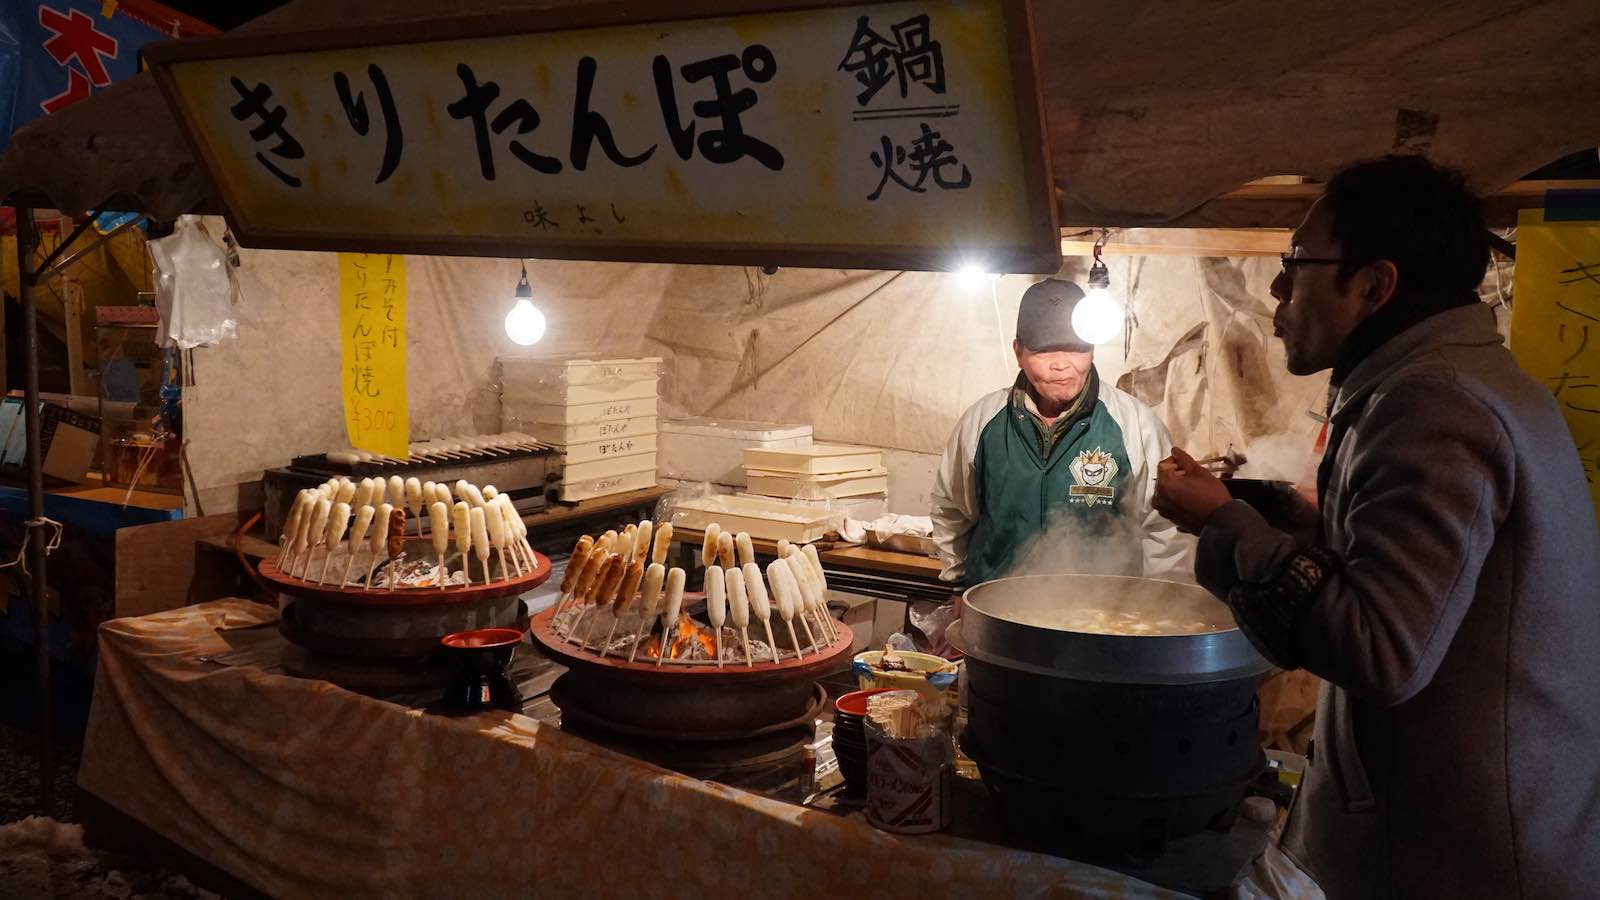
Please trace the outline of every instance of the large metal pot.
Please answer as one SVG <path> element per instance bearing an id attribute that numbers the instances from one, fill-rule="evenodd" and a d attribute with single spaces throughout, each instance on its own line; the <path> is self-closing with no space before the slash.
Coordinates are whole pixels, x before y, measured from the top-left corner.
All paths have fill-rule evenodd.
<path id="1" fill-rule="evenodd" d="M 1238 630 L 1227 608 L 1197 586 L 1095 574 L 1010 577 L 976 586 L 964 595 L 963 616 L 950 638 L 966 656 L 968 722 L 962 746 L 977 763 L 1005 818 L 1029 834 L 1123 856 L 1154 854 L 1174 838 L 1228 822 L 1246 788 L 1265 763 L 1256 739 L 1255 683 L 1270 668 Z M 1211 630 L 1190 634 L 1096 634 L 1066 629 L 1086 609 L 1142 613 L 1146 621 L 1165 619 L 1203 623 Z"/>

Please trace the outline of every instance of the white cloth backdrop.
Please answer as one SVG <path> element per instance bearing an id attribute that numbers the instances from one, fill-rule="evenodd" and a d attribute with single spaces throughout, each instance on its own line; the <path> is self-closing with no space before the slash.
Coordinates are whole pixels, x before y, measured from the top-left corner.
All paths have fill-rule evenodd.
<path id="1" fill-rule="evenodd" d="M 1031 277 L 1009 275 L 968 289 L 956 277 L 929 273 L 784 269 L 771 276 L 740 268 L 533 261 L 528 273 L 549 328 L 536 353 L 663 356 L 662 413 L 812 423 L 817 438 L 889 448 L 892 511 L 923 515 L 935 460 L 958 414 L 980 395 L 1010 382 L 1016 372 L 1010 351 L 1018 300 Z M 1105 379 L 1120 383 L 1157 408 L 1180 442 L 1199 452 L 1223 451 L 1230 443 L 1257 458 L 1273 458 L 1272 474 L 1300 475 L 1318 425 L 1305 412 L 1321 408 L 1326 379 L 1293 379 L 1283 371 L 1281 345 L 1271 338 L 1269 284 L 1277 261 L 1147 256 L 1110 258 L 1114 291 L 1132 299 L 1139 324 L 1126 357 L 1120 340 L 1101 349 L 1096 360 Z M 196 351 L 195 385 L 185 393 L 189 459 L 205 513 L 254 504 L 247 484 L 294 455 L 347 447 L 338 385 L 337 268 L 333 254 L 245 250 L 244 279 L 259 286 L 246 299 L 235 341 Z M 510 343 L 501 327 L 519 271 L 516 260 L 409 257 L 409 344 L 412 437 L 500 429 L 495 357 L 529 352 Z M 1081 279 L 1087 261 L 1069 258 L 1063 276 Z"/>

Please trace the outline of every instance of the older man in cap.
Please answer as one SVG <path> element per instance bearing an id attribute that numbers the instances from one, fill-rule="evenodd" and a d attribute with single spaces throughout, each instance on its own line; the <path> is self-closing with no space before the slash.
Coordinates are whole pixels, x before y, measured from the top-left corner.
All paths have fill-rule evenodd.
<path id="1" fill-rule="evenodd" d="M 962 415 L 946 447 L 931 497 L 934 539 L 944 567 L 940 578 L 962 588 L 1010 574 L 1075 572 L 1182 577 L 1192 543 L 1151 506 L 1157 463 L 1170 453 L 1170 433 L 1149 407 L 1100 379 L 1094 365 L 1094 348 L 1075 333 L 1071 314 L 1085 293 L 1072 282 L 1048 278 L 1029 287 L 1022 297 L 1013 348 L 1021 371 L 1013 384 L 980 399 Z"/>

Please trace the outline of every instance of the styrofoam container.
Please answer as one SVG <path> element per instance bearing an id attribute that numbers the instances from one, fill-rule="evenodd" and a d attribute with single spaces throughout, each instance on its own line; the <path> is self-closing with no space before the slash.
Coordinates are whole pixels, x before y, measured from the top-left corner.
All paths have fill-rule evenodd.
<path id="1" fill-rule="evenodd" d="M 656 470 L 656 455 L 654 451 L 632 455 L 615 456 L 574 463 L 570 462 L 564 463 L 562 481 L 569 483 L 649 471 L 654 478 Z"/>
<path id="2" fill-rule="evenodd" d="M 563 482 L 559 488 L 559 494 L 562 502 L 575 502 L 652 487 L 657 483 L 654 469 L 629 474 L 610 476 L 580 481 Z"/>
<path id="3" fill-rule="evenodd" d="M 743 450 L 750 448 L 779 449 L 807 447 L 812 443 L 812 427 L 804 424 L 781 424 L 702 417 L 663 420 L 659 422 L 661 471 L 666 476 L 687 481 L 701 481 L 744 486 Z"/>
<path id="4" fill-rule="evenodd" d="M 537 422 L 523 424 L 521 428 L 540 440 L 560 446 L 597 441 L 616 440 L 625 437 L 656 434 L 658 419 L 654 416 L 640 416 L 632 418 L 568 424 L 556 424 Z"/>
<path id="5" fill-rule="evenodd" d="M 818 540 L 834 529 L 834 516 L 827 510 L 790 502 L 734 495 L 705 497 L 680 501 L 674 506 L 673 525 L 703 531 L 710 523 L 718 523 L 724 531 L 734 532 L 746 531 L 754 538 L 802 543 Z"/>
<path id="6" fill-rule="evenodd" d="M 609 439 L 598 441 L 569 444 L 561 448 L 566 466 L 611 458 L 634 456 L 645 452 L 654 453 L 657 449 L 657 434 L 650 433 Z"/>
<path id="7" fill-rule="evenodd" d="M 502 396 L 524 398 L 540 404 L 583 404 L 641 399 L 656 396 L 660 364 L 660 357 L 617 359 L 577 358 L 555 360 L 504 358 L 500 360 L 501 388 Z"/>
<path id="8" fill-rule="evenodd" d="M 817 475 L 834 474 L 882 468 L 882 449 L 850 445 L 813 442 L 809 446 L 787 449 L 746 448 L 743 452 L 744 467 L 748 470 L 758 470 L 788 474 Z"/>
<path id="9" fill-rule="evenodd" d="M 888 471 L 885 467 L 860 471 L 821 475 L 804 475 L 758 470 L 746 470 L 746 481 L 749 492 L 773 497 L 806 499 L 825 498 L 839 498 L 886 494 L 888 485 Z"/>
<path id="10" fill-rule="evenodd" d="M 644 417 L 657 416 L 657 397 L 578 404 L 550 404 L 527 401 L 507 395 L 502 397 L 502 419 L 505 426 L 521 429 L 540 423 L 558 425 L 590 424 Z"/>
<path id="11" fill-rule="evenodd" d="M 784 500 L 791 502 L 829 511 L 836 520 L 841 516 L 859 520 L 870 521 L 883 516 L 887 511 L 887 497 L 885 493 L 873 496 L 868 496 L 841 498 L 828 498 L 813 500 Z M 767 500 L 776 499 L 769 496 L 738 490 L 732 492 L 753 499 Z"/>
<path id="12" fill-rule="evenodd" d="M 741 486 L 729 485 L 712 482 L 702 482 L 676 479 L 665 476 L 660 476 L 657 481 L 660 486 L 676 491 L 681 491 L 691 496 L 710 495 L 724 495 L 740 493 L 744 490 Z"/>

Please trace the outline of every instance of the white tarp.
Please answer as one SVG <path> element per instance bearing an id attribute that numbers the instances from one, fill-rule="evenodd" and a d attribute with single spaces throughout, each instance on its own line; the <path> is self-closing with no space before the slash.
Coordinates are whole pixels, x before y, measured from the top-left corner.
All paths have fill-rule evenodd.
<path id="1" fill-rule="evenodd" d="M 924 273 L 785 269 L 772 276 L 744 268 L 529 261 L 529 279 L 549 325 L 537 355 L 587 353 L 663 356 L 662 413 L 812 423 L 817 438 L 891 448 L 891 510 L 921 515 L 934 461 L 960 411 L 984 393 L 1009 383 L 1016 373 L 1010 347 L 1019 297 L 1032 278 L 1009 275 L 968 290 L 956 276 Z M 1181 443 L 1206 454 L 1233 445 L 1250 454 L 1287 457 L 1286 469 L 1305 466 L 1318 425 L 1305 412 L 1321 409 L 1326 379 L 1293 379 L 1283 371 L 1281 345 L 1271 338 L 1269 284 L 1277 260 L 1150 256 L 1110 258 L 1114 290 L 1132 299 L 1139 323 L 1126 359 L 1120 340 L 1101 349 L 1096 360 L 1107 381 L 1121 381 L 1157 408 Z M 188 456 L 206 513 L 254 503 L 236 488 L 296 455 L 347 447 L 338 389 L 337 266 L 333 254 L 244 250 L 243 271 L 262 286 L 246 300 L 236 340 L 196 351 L 195 385 L 185 393 Z M 505 338 L 502 323 L 519 270 L 515 260 L 414 257 L 408 258 L 411 414 L 414 439 L 500 429 L 495 357 L 528 353 Z M 1070 258 L 1063 276 L 1081 278 L 1087 261 Z"/>

